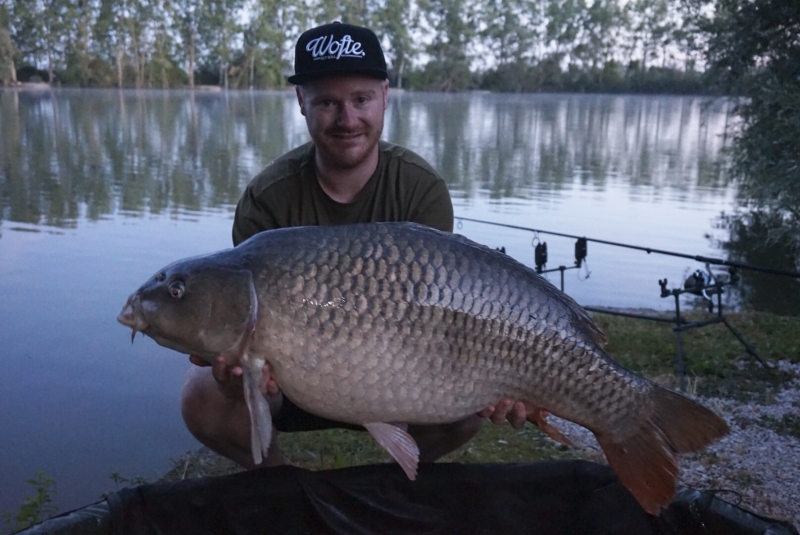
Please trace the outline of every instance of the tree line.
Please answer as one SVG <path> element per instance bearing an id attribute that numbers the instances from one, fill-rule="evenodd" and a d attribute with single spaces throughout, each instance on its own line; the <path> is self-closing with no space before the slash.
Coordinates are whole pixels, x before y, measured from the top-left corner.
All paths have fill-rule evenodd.
<path id="1" fill-rule="evenodd" d="M 554 91 L 705 92 L 700 71 L 704 60 L 703 43 L 698 43 L 696 13 L 686 3 L 667 0 L 127 0 L 0 0 L 0 78 L 5 84 L 20 81 L 44 81 L 63 86 L 165 88 L 217 85 L 223 88 L 282 88 L 292 69 L 294 43 L 301 32 L 317 24 L 338 20 L 371 27 L 383 41 L 393 86 L 413 89 L 447 91 L 482 89 L 511 92 Z"/>

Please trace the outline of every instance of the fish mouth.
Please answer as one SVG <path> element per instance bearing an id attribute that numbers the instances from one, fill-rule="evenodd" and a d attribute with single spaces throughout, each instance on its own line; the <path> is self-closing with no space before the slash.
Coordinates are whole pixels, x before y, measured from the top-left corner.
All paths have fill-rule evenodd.
<path id="1" fill-rule="evenodd" d="M 136 292 L 130 296 L 117 318 L 118 322 L 132 329 L 131 340 L 132 343 L 137 332 L 142 332 L 149 328 L 149 324 L 145 319 L 142 312 L 140 292 Z"/>

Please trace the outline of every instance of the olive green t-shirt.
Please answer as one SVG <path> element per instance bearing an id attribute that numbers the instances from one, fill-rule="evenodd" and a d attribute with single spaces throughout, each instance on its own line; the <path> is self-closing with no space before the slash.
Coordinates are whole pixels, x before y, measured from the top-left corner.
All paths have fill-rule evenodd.
<path id="1" fill-rule="evenodd" d="M 423 158 L 406 148 L 381 141 L 379 145 L 379 160 L 376 170 L 354 202 L 345 204 L 334 201 L 323 191 L 316 178 L 315 172 L 313 143 L 309 142 L 288 152 L 274 161 L 253 179 L 244 192 L 237 206 L 233 227 L 233 243 L 237 245 L 260 231 L 284 227 L 349 224 L 353 223 L 406 221 L 419 223 L 448 232 L 453 231 L 453 207 L 445 182 Z"/>

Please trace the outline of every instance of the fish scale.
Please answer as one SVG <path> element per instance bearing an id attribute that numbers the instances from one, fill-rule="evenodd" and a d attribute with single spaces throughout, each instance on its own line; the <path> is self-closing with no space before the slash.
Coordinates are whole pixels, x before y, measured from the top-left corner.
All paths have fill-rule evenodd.
<path id="1" fill-rule="evenodd" d="M 580 306 L 533 271 L 504 254 L 459 236 L 408 223 L 374 223 L 348 226 L 291 228 L 260 233 L 233 249 L 177 262 L 160 271 L 130 297 L 118 321 L 150 336 L 162 345 L 211 360 L 218 353 L 244 367 L 245 398 L 250 410 L 254 460 L 258 463 L 271 442 L 271 415 L 258 387 L 265 362 L 270 363 L 274 379 L 288 398 L 307 411 L 336 421 L 364 425 L 413 479 L 417 471 L 417 450 L 412 437 L 395 424 L 448 423 L 463 419 L 507 397 L 525 401 L 529 420 L 557 440 L 567 440 L 544 419 L 549 412 L 582 425 L 594 432 L 611 465 L 644 508 L 655 515 L 675 493 L 677 474 L 676 454 L 699 449 L 727 432 L 727 425 L 715 413 L 620 366 L 604 351 L 605 335 Z"/>
<path id="2" fill-rule="evenodd" d="M 503 271 L 499 256 L 491 256 L 492 262 L 471 259 L 470 255 L 486 256 L 487 251 L 479 248 L 462 249 L 447 246 L 437 249 L 431 264 L 429 252 L 430 244 L 412 235 L 405 239 L 394 234 L 384 233 L 386 240 L 377 247 L 364 247 L 371 237 L 347 239 L 338 236 L 319 249 L 312 247 L 301 259 L 302 265 L 288 271 L 300 274 L 293 288 L 301 288 L 307 298 L 306 305 L 316 307 L 322 313 L 318 323 L 322 327 L 316 348 L 306 346 L 305 351 L 320 352 L 327 358 L 335 358 L 339 352 L 368 351 L 378 345 L 371 336 L 358 336 L 368 347 L 342 347 L 342 339 L 333 336 L 335 330 L 341 333 L 345 317 L 356 312 L 346 306 L 334 309 L 332 314 L 322 305 L 338 302 L 330 289 L 335 287 L 326 277 L 319 283 L 315 266 L 320 264 L 320 257 L 330 273 L 349 274 L 354 283 L 341 285 L 341 300 L 345 303 L 358 300 L 359 296 L 382 299 L 382 327 L 377 330 L 389 346 L 398 348 L 404 354 L 430 354 L 430 333 L 420 337 L 427 342 L 422 347 L 408 346 L 402 342 L 418 330 L 423 307 L 436 307 L 453 312 L 463 323 L 454 318 L 446 320 L 451 332 L 446 346 L 464 348 L 463 352 L 452 352 L 453 358 L 472 360 L 474 373 L 498 367 L 492 382 L 477 390 L 472 387 L 469 405 L 450 397 L 463 385 L 449 386 L 433 382 L 425 392 L 436 392 L 437 403 L 463 411 L 459 416 L 465 416 L 505 395 L 532 398 L 573 397 L 564 373 L 567 369 L 561 359 L 565 351 L 555 350 L 552 358 L 543 363 L 558 366 L 554 390 L 541 389 L 534 397 L 530 391 L 531 379 L 509 382 L 507 378 L 509 361 L 493 362 L 498 353 L 482 351 L 478 341 L 509 347 L 506 352 L 500 351 L 499 356 L 509 359 L 523 353 L 518 346 L 528 340 L 513 341 L 481 325 L 467 326 L 470 319 L 483 323 L 492 317 L 492 292 L 482 292 L 484 285 L 496 291 L 500 287 L 489 283 L 500 273 L 516 284 L 507 285 L 504 317 L 498 315 L 497 329 L 539 333 L 542 342 L 541 355 L 555 348 L 552 339 L 571 341 L 566 314 L 549 307 L 549 312 L 532 324 L 524 317 L 536 318 L 538 307 L 531 305 L 531 291 L 523 292 L 520 283 Z M 377 419 L 380 408 L 371 413 L 365 407 L 358 414 L 349 402 L 341 414 L 336 412 L 339 404 L 332 402 L 326 392 L 327 407 L 321 409 L 326 417 L 358 423 L 359 419 Z M 412 396 L 404 400 L 394 396 L 392 416 L 409 419 L 415 416 L 419 422 L 420 401 L 434 402 L 433 394 L 421 400 Z M 414 359 L 393 371 L 405 373 L 408 381 L 414 383 L 425 381 L 423 359 Z M 305 407 L 314 406 L 323 402 L 322 397 L 299 391 L 293 401 Z M 439 281 L 445 280 L 445 287 L 433 279 L 426 285 L 418 275 L 426 267 L 435 268 L 439 265 Z M 301 329 L 306 319 L 290 310 L 277 311 L 278 316 L 296 318 L 293 328 Z M 427 414 L 427 423 L 437 423 L 454 417 L 453 415 Z M 536 367 L 529 364 L 514 371 L 517 376 L 536 374 Z M 425 299 L 419 299 L 421 291 L 409 291 L 409 283 L 424 283 Z M 315 365 L 301 367 L 304 373 L 313 375 Z M 285 351 L 287 357 L 298 354 L 290 348 Z M 400 324 L 406 326 L 407 333 L 397 331 Z M 544 374 L 551 377 L 549 368 L 545 365 Z M 281 370 L 277 368 L 276 375 L 280 381 Z M 599 409 L 606 407 L 599 399 Z M 354 383 L 361 377 L 355 374 Z M 627 414 L 618 419 L 627 420 Z"/>

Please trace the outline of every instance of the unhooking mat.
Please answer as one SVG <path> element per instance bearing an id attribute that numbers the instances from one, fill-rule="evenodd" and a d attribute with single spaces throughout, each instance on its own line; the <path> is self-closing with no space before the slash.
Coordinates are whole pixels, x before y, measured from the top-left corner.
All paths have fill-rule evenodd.
<path id="1" fill-rule="evenodd" d="M 531 463 L 461 464 L 422 464 L 417 481 L 409 481 L 398 466 L 392 464 L 364 466 L 316 472 L 285 466 L 225 476 L 131 487 L 112 494 L 104 501 L 48 520 L 19 534 L 151 535 L 164 534 L 216 535 L 221 534 L 424 535 L 799 535 L 793 526 L 757 515 L 703 492 L 682 487 L 671 504 L 656 518 L 645 513 L 608 467 L 584 461 L 550 461 Z"/>

